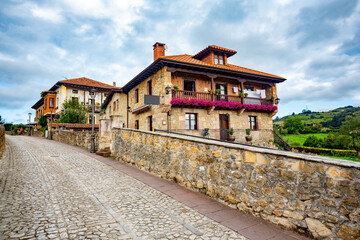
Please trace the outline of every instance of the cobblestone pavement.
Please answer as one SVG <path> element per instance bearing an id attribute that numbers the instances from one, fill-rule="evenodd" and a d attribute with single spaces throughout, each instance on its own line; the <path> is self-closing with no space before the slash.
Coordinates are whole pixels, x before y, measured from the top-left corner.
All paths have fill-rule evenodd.
<path id="1" fill-rule="evenodd" d="M 155 189 L 89 156 L 76 151 L 72 148 L 60 143 L 32 137 L 6 135 L 7 144 L 6 151 L 0 162 L 0 239 L 169 239 L 247 239 L 234 231 L 214 221 Z"/>

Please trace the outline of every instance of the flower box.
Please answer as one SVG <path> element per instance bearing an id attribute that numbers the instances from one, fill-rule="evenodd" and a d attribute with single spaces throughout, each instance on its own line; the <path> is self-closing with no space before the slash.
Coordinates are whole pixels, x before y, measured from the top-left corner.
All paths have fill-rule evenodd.
<path id="1" fill-rule="evenodd" d="M 171 105 L 175 107 L 205 107 L 203 108 L 215 107 L 216 109 L 237 110 L 243 109 L 251 111 L 263 111 L 272 112 L 277 110 L 277 106 L 268 105 L 248 104 L 242 104 L 238 102 L 224 101 L 199 100 L 195 99 L 184 99 L 176 98 L 171 101 Z"/>

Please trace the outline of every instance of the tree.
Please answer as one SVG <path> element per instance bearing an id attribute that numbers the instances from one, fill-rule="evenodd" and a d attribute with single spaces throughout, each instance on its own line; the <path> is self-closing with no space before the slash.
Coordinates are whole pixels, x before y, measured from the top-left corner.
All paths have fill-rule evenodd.
<path id="1" fill-rule="evenodd" d="M 80 104 L 77 99 L 70 99 L 65 101 L 63 104 L 63 109 L 60 115 L 60 120 L 57 122 L 64 123 L 86 123 L 86 114 L 87 112 L 84 106 L 80 105 Z"/>
<path id="2" fill-rule="evenodd" d="M 0 114 L 0 124 L 4 125 L 3 124 L 5 123 L 5 118 L 4 120 Z"/>
<path id="3" fill-rule="evenodd" d="M 357 157 L 359 157 L 360 159 L 360 117 L 354 117 L 348 116 L 345 121 L 342 125 L 340 131 L 341 133 L 345 135 L 349 135 L 352 139 L 352 143 L 353 147 L 357 152 Z"/>
<path id="4" fill-rule="evenodd" d="M 39 123 L 41 127 L 45 127 L 47 124 L 47 118 L 43 115 L 41 115 L 38 122 Z"/>
<path id="5" fill-rule="evenodd" d="M 304 129 L 304 125 L 300 117 L 298 116 L 294 116 L 296 117 L 288 117 L 284 122 L 284 128 L 287 129 L 288 133 L 291 134 L 298 132 L 300 132 Z"/>
<path id="6" fill-rule="evenodd" d="M 316 137 L 317 136 L 312 135 L 308 137 L 305 141 L 303 145 L 304 146 L 308 147 L 312 147 L 321 148 L 323 144 L 323 140 Z"/>

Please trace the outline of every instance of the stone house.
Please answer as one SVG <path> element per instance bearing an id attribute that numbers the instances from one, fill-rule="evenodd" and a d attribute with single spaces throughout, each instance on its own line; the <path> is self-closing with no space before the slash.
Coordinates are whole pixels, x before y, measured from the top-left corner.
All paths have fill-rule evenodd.
<path id="1" fill-rule="evenodd" d="M 154 62 L 147 67 L 119 90 L 111 92 L 103 105 L 106 110 L 102 119 L 108 130 L 113 126 L 132 128 L 152 131 L 156 129 L 202 136 L 205 128 L 208 133 L 207 137 L 224 140 L 228 140 L 228 129 L 233 128 L 236 142 L 245 142 L 245 129 L 252 129 L 251 135 L 253 139 L 253 144 L 263 146 L 272 146 L 273 136 L 272 118 L 277 111 L 277 101 L 276 84 L 285 81 L 286 79 L 275 75 L 230 64 L 228 60 L 237 51 L 217 46 L 211 45 L 194 55 L 183 54 L 181 55 L 165 56 L 165 44 L 157 42 L 153 45 L 154 57 Z M 146 95 L 158 96 L 159 104 L 150 104 L 144 101 Z"/>
<path id="2" fill-rule="evenodd" d="M 107 96 L 111 89 L 115 86 L 110 85 L 97 81 L 88 78 L 82 77 L 83 78 L 68 79 L 59 81 L 55 84 L 47 91 L 43 91 L 41 99 L 31 107 L 36 111 L 35 119 L 36 123 L 42 114 L 48 118 L 51 116 L 50 106 L 54 106 L 54 109 L 52 113 L 53 118 L 57 119 L 62 111 L 62 105 L 66 99 L 76 99 L 89 110 L 88 119 L 88 123 L 91 123 L 91 108 L 89 90 L 95 88 L 97 92 L 95 100 L 95 123 L 98 124 L 101 110 L 101 106 L 104 102 Z"/>

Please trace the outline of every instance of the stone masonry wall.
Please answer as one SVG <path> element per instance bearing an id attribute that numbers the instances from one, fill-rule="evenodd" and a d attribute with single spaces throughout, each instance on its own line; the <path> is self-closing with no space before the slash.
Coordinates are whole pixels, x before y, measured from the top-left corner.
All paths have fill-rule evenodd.
<path id="1" fill-rule="evenodd" d="M 53 131 L 53 140 L 59 141 L 67 144 L 82 147 L 87 149 L 90 150 L 91 146 L 91 131 L 78 131 L 60 130 L 57 130 Z M 95 149 L 97 152 L 99 144 L 98 138 L 98 134 L 99 133 L 95 132 Z"/>
<path id="2" fill-rule="evenodd" d="M 310 233 L 314 238 L 337 239 L 359 239 L 360 211 L 359 205 L 360 197 L 360 163 L 263 148 L 213 141 L 163 133 L 156 133 L 131 129 L 114 129 L 112 143 L 113 156 L 118 159 L 132 164 L 139 168 L 167 179 L 173 180 L 186 187 L 203 193 L 228 205 L 293 230 Z"/>
<path id="3" fill-rule="evenodd" d="M 0 159 L 5 151 L 5 129 L 4 127 L 0 125 Z"/>

